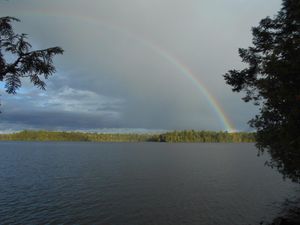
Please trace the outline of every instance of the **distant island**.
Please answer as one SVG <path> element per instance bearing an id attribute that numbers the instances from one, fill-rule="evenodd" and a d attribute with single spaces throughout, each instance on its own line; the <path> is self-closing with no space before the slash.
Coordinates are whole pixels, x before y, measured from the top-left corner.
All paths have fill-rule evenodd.
<path id="1" fill-rule="evenodd" d="M 231 133 L 220 131 L 221 132 L 211 131 L 201 131 L 189 130 L 166 132 L 167 133 L 151 134 L 127 133 L 95 133 L 56 131 L 43 131 L 45 130 L 36 131 L 24 130 L 24 131 L 8 134 L 0 134 L 0 141 L 54 141 L 77 142 L 156 142 L 179 143 L 234 143 L 251 142 L 255 142 L 255 133 L 245 132 L 239 132 Z"/>

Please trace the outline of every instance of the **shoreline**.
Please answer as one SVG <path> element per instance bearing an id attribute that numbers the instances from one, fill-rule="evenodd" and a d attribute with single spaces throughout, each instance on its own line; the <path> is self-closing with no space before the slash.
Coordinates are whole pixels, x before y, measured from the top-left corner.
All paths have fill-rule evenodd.
<path id="1" fill-rule="evenodd" d="M 42 142 L 51 141 L 74 142 L 80 142 L 123 143 L 130 143 L 137 142 L 135 143 L 146 142 L 169 143 L 255 143 L 255 133 L 243 132 L 230 133 L 222 131 L 198 131 L 192 130 L 174 131 L 162 133 L 147 133 L 91 133 L 68 131 L 47 131 L 43 130 L 37 131 L 24 130 L 19 132 L 7 134 L 0 134 L 0 141 L 37 141 Z"/>

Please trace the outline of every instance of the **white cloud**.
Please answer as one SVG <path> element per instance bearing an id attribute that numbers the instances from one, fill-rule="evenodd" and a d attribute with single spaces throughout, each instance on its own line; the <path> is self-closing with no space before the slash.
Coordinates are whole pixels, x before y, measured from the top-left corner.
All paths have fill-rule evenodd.
<path id="1" fill-rule="evenodd" d="M 113 116 L 119 117 L 120 116 L 118 111 L 121 107 L 123 103 L 123 100 L 111 97 L 100 95 L 92 91 L 86 90 L 81 90 L 75 89 L 68 87 L 64 87 L 55 91 L 55 93 L 52 92 L 51 95 L 47 94 L 43 98 L 43 99 L 36 104 L 42 107 L 47 108 L 47 110 L 53 110 L 69 112 L 75 112 L 85 114 L 102 114 L 106 112 Z"/>

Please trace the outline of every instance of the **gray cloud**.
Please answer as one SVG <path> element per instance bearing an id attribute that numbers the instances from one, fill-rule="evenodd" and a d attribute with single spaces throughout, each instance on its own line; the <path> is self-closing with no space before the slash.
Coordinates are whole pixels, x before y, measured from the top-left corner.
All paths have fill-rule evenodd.
<path id="1" fill-rule="evenodd" d="M 225 84 L 222 75 L 229 69 L 243 67 L 237 54 L 238 47 L 250 46 L 251 38 L 250 28 L 258 23 L 260 19 L 268 15 L 272 15 L 280 8 L 280 0 L 256 0 L 250 1 L 240 0 L 216 1 L 204 0 L 88 0 L 53 0 L 49 1 L 29 0 L 12 0 L 8 2 L 0 2 L 0 15 L 18 16 L 23 22 L 15 25 L 18 31 L 28 33 L 35 48 L 41 48 L 58 45 L 66 50 L 65 54 L 56 58 L 57 74 L 48 80 L 48 87 L 46 92 L 33 89 L 27 80 L 17 96 L 2 95 L 3 102 L 0 129 L 31 127 L 53 129 L 57 128 L 70 129 L 114 127 L 164 129 L 207 129 L 222 130 L 224 126 L 201 91 L 199 84 L 194 84 L 170 58 L 175 59 L 190 69 L 193 73 L 220 103 L 228 116 L 239 130 L 249 129 L 246 123 L 257 111 L 253 106 L 244 103 L 240 100 L 241 96 L 231 92 L 230 88 Z M 159 49 L 168 53 L 167 58 Z"/>
<path id="2" fill-rule="evenodd" d="M 120 127 L 120 115 L 119 111 L 124 100 L 99 95 L 94 92 L 86 90 L 73 89 L 69 87 L 65 87 L 55 91 L 41 92 L 34 89 L 29 91 L 19 93 L 18 95 L 12 96 L 6 96 L 3 101 L 3 112 L 1 116 L 2 123 L 11 125 L 16 124 L 20 124 L 20 126 L 43 129 L 76 129 L 80 128 L 83 129 L 105 127 Z"/>

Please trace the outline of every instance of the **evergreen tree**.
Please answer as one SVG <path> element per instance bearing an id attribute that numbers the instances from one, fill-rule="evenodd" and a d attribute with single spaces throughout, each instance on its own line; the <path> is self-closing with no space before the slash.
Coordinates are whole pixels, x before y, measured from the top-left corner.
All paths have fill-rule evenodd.
<path id="1" fill-rule="evenodd" d="M 21 87 L 21 78 L 28 78 L 32 84 L 44 90 L 46 85 L 44 79 L 46 79 L 55 72 L 55 68 L 53 64 L 53 56 L 63 53 L 63 49 L 59 47 L 54 47 L 41 50 L 31 51 L 32 46 L 27 40 L 27 34 L 16 34 L 13 29 L 11 23 L 14 21 L 20 21 L 13 17 L 0 17 L 0 83 L 1 81 L 5 82 L 5 87 L 7 92 L 11 94 L 16 94 L 17 89 Z"/>
<path id="2" fill-rule="evenodd" d="M 248 122 L 252 127 L 257 129 L 257 145 L 262 152 L 266 150 L 271 154 L 272 158 L 270 165 L 278 168 L 280 172 L 296 181 L 300 181 L 300 0 L 283 0 L 282 8 L 274 18 L 267 17 L 261 20 L 260 24 L 252 29 L 253 39 L 253 46 L 246 49 L 239 49 L 239 54 L 243 62 L 248 64 L 247 68 L 240 70 L 231 70 L 224 76 L 227 83 L 232 86 L 232 90 L 236 92 L 244 91 L 247 95 L 242 99 L 246 102 L 252 101 L 254 104 L 259 106 L 260 112 L 254 119 Z"/>

